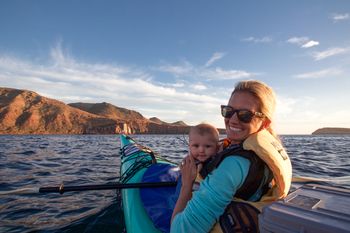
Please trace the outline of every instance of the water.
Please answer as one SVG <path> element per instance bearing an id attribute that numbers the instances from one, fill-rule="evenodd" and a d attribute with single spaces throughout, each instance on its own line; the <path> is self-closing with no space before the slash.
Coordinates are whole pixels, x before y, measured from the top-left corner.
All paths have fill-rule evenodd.
<path id="1" fill-rule="evenodd" d="M 45 186 L 59 186 L 63 181 L 65 185 L 101 184 L 118 181 L 120 164 L 119 153 L 120 143 L 117 135 L 90 135 L 68 136 L 41 135 L 9 136 L 1 135 L 0 140 L 0 192 L 25 188 L 37 188 Z M 101 191 L 70 192 L 62 194 L 16 194 L 0 195 L 0 232 L 124 232 L 124 226 L 119 194 L 114 190 Z M 294 176 L 305 176 L 325 179 L 325 184 L 350 188 L 350 136 L 283 136 L 282 139 L 292 160 Z M 157 153 L 168 159 L 178 162 L 187 152 L 186 137 L 182 135 L 134 135 L 135 140 L 140 143 L 153 149 Z"/>

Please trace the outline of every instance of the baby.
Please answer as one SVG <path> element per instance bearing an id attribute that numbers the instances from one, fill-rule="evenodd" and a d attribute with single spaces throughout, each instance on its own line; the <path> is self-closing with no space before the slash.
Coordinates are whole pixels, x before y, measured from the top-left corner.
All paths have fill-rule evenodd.
<path id="1" fill-rule="evenodd" d="M 182 179 L 189 179 L 193 181 L 192 190 L 194 191 L 199 189 L 200 183 L 203 179 L 199 173 L 202 168 L 202 164 L 214 156 L 218 152 L 220 144 L 219 143 L 219 132 L 213 125 L 202 123 L 195 126 L 191 127 L 189 134 L 189 153 L 195 161 L 194 161 L 197 167 L 191 168 L 191 172 L 186 174 L 186 176 L 179 179 L 178 182 L 175 193 L 172 200 L 174 201 L 173 206 L 175 207 L 176 202 L 181 190 L 182 183 Z M 184 167 L 187 156 L 182 162 L 180 166 L 182 173 L 182 168 Z"/>
<path id="2" fill-rule="evenodd" d="M 219 146 L 219 133 L 217 129 L 213 126 L 205 123 L 201 123 L 191 128 L 189 134 L 189 149 L 190 155 L 194 158 L 197 165 L 197 177 L 194 183 L 193 190 L 197 190 L 199 186 L 199 182 L 203 179 L 202 178 L 199 173 L 202 167 L 202 163 L 208 160 L 218 152 Z"/>
<path id="3" fill-rule="evenodd" d="M 191 128 L 189 134 L 189 149 L 190 153 L 196 161 L 196 163 L 203 163 L 217 153 L 219 146 L 219 133 L 217 129 L 213 126 L 205 123 L 201 123 Z"/>

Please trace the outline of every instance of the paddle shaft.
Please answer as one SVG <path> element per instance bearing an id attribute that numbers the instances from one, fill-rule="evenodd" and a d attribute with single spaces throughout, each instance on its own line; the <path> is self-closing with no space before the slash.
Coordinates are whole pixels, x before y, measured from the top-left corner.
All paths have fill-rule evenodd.
<path id="1" fill-rule="evenodd" d="M 77 191 L 99 190 L 106 190 L 119 189 L 140 188 L 150 188 L 169 187 L 173 187 L 177 185 L 177 182 L 149 182 L 145 183 L 118 183 L 112 184 L 92 185 L 70 186 L 66 186 L 62 185 L 57 187 L 42 187 L 39 189 L 39 193 L 58 193 L 63 194 L 64 192 Z"/>

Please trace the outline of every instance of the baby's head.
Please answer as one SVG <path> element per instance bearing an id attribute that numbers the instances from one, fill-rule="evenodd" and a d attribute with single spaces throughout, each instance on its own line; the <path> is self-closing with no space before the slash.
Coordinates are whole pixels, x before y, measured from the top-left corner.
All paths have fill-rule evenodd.
<path id="1" fill-rule="evenodd" d="M 189 134 L 189 146 L 190 154 L 197 160 L 201 162 L 205 161 L 217 153 L 219 146 L 219 133 L 217 129 L 213 126 L 209 124 L 203 123 L 202 123 L 195 126 L 191 127 Z"/>

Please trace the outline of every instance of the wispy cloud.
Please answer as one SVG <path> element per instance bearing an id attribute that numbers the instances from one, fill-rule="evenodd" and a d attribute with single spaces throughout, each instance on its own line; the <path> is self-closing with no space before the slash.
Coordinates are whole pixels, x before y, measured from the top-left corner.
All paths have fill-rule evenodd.
<path id="1" fill-rule="evenodd" d="M 333 22 L 337 22 L 341 21 L 348 20 L 350 17 L 349 13 L 340 14 L 338 13 L 334 13 L 331 17 L 331 20 L 332 18 Z"/>
<path id="2" fill-rule="evenodd" d="M 296 75 L 293 77 L 300 79 L 315 79 L 329 77 L 333 77 L 342 74 L 343 72 L 341 69 L 337 68 L 331 68 L 327 69 L 324 69 L 319 71 L 311 72 Z"/>
<path id="3" fill-rule="evenodd" d="M 325 59 L 329 57 L 331 57 L 337 55 L 348 53 L 350 52 L 350 47 L 346 48 L 343 48 L 338 47 L 334 48 L 330 48 L 324 51 L 318 52 L 313 53 L 313 57 L 316 61 Z"/>
<path id="4" fill-rule="evenodd" d="M 209 67 L 210 66 L 215 62 L 218 60 L 219 60 L 224 57 L 225 54 L 223 53 L 217 52 L 215 53 L 214 53 L 210 59 L 206 62 L 205 67 Z"/>
<path id="5" fill-rule="evenodd" d="M 203 91 L 201 90 L 205 90 L 208 88 L 203 84 L 200 83 L 192 85 L 192 87 L 194 90 L 198 90 Z"/>
<path id="6" fill-rule="evenodd" d="M 302 48 L 310 48 L 316 46 L 320 44 L 318 41 L 312 40 L 311 40 L 307 37 L 292 37 L 287 40 L 288 43 L 295 44 L 301 47 Z"/>
<path id="7" fill-rule="evenodd" d="M 290 38 L 286 41 L 289 43 L 300 45 L 301 45 L 305 43 L 309 40 L 308 37 L 293 37 L 291 38 Z"/>
<path id="8" fill-rule="evenodd" d="M 154 69 L 162 72 L 170 73 L 175 76 L 184 76 L 193 72 L 194 68 L 189 62 L 186 61 L 181 64 L 177 65 L 169 64 L 162 65 L 157 67 L 154 67 Z"/>
<path id="9" fill-rule="evenodd" d="M 266 37 L 258 38 L 254 37 L 250 37 L 242 39 L 242 41 L 248 42 L 259 43 L 267 43 L 272 42 L 272 38 L 271 37 L 265 36 Z"/>
<path id="10" fill-rule="evenodd" d="M 201 75 L 204 77 L 207 77 L 207 80 L 231 80 L 243 78 L 250 78 L 257 75 L 257 74 L 241 70 L 226 70 L 221 68 L 217 68 L 214 70 L 207 70 L 203 71 Z"/>
<path id="11" fill-rule="evenodd" d="M 193 79 L 204 79 L 208 81 L 215 80 L 231 80 L 243 78 L 251 78 L 258 75 L 254 73 L 242 70 L 226 69 L 219 67 L 214 68 L 206 67 L 196 67 L 191 64 L 187 62 L 188 63 L 177 65 L 172 65 L 170 64 L 157 67 L 153 67 L 153 69 L 162 72 L 169 73 L 174 76 L 179 78 L 183 78 L 187 77 Z"/>

